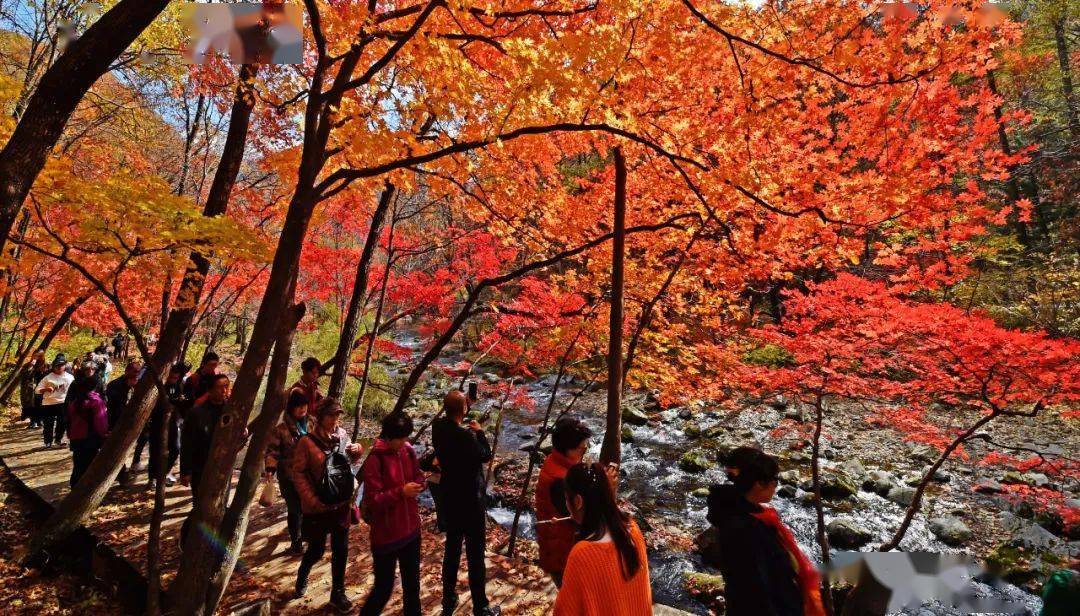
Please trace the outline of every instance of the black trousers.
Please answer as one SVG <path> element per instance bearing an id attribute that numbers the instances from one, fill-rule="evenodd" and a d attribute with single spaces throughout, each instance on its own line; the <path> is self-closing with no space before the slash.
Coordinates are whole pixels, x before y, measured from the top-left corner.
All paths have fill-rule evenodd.
<path id="1" fill-rule="evenodd" d="M 99 436 L 91 436 L 81 439 L 74 439 L 70 441 L 70 448 L 72 452 L 72 470 L 70 478 L 70 486 L 73 488 L 89 466 L 99 450 L 102 442 Z"/>
<path id="2" fill-rule="evenodd" d="M 55 404 L 41 406 L 41 420 L 43 424 L 44 445 L 49 446 L 56 442 L 61 442 L 66 428 L 66 422 L 64 416 L 64 404 Z"/>
<path id="3" fill-rule="evenodd" d="M 151 433 L 148 428 L 144 428 L 137 439 L 132 460 L 132 468 L 139 465 L 145 448 L 151 440 L 150 437 Z M 150 457 L 154 457 L 152 453 Z"/>
<path id="4" fill-rule="evenodd" d="M 456 587 L 463 542 L 465 548 L 468 570 L 468 577 L 474 615 L 490 605 L 486 596 L 486 565 L 485 558 L 486 536 L 486 521 L 483 511 L 481 510 L 463 525 L 457 520 L 450 520 L 447 525 L 445 549 L 442 572 L 443 576 L 443 609 L 455 607 L 457 602 Z"/>
<path id="5" fill-rule="evenodd" d="M 303 535 L 308 544 L 299 566 L 298 580 L 306 581 L 314 565 L 321 560 L 325 553 L 327 536 L 330 540 L 331 554 L 332 592 L 343 592 L 345 587 L 345 572 L 348 556 L 348 528 L 340 524 L 341 513 L 337 511 L 305 517 L 303 521 Z"/>
<path id="6" fill-rule="evenodd" d="M 420 616 L 420 569 L 421 543 L 419 535 L 411 542 L 395 551 L 383 554 L 374 554 L 374 585 L 359 612 L 360 616 L 373 616 L 381 614 L 392 595 L 395 582 L 395 569 L 400 567 L 403 593 L 403 616 Z"/>
<path id="7" fill-rule="evenodd" d="M 299 496 L 292 481 L 279 469 L 277 474 L 279 485 L 279 491 L 286 505 L 287 511 L 287 527 L 291 542 L 298 542 L 302 537 L 302 513 Z"/>
<path id="8" fill-rule="evenodd" d="M 161 452 L 160 425 L 159 420 L 151 419 L 149 430 L 150 435 L 149 444 L 149 451 L 148 474 L 151 479 L 157 479 L 159 471 L 158 466 Z M 168 474 L 174 467 L 179 456 L 179 429 L 175 414 L 174 413 L 168 422 L 166 438 L 167 450 L 167 458 L 164 474 Z"/>

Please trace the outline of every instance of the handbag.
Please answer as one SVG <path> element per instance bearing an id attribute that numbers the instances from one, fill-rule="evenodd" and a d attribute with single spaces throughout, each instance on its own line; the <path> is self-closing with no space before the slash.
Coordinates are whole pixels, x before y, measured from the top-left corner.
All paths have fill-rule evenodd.
<path id="1" fill-rule="evenodd" d="M 273 479 L 268 477 L 265 480 L 264 486 L 259 499 L 260 505 L 264 507 L 271 507 L 275 504 L 276 496 L 275 483 Z"/>

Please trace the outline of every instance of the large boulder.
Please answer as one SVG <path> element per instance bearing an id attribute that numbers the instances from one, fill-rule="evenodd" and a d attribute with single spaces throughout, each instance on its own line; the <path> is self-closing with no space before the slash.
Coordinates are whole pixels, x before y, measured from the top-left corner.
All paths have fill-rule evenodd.
<path id="1" fill-rule="evenodd" d="M 852 458 L 840 465 L 840 471 L 855 482 L 860 483 L 868 478 L 868 472 L 858 459 Z"/>
<path id="2" fill-rule="evenodd" d="M 689 473 L 701 473 L 714 467 L 715 463 L 707 451 L 701 448 L 697 448 L 689 450 L 680 458 L 678 464 L 681 469 Z"/>
<path id="3" fill-rule="evenodd" d="M 904 485 L 895 486 L 887 493 L 886 498 L 891 501 L 897 504 L 905 507 L 911 505 L 915 497 L 916 489 L 912 487 Z"/>
<path id="4" fill-rule="evenodd" d="M 934 518 L 929 520 L 929 529 L 937 538 L 947 545 L 952 546 L 958 546 L 963 544 L 972 537 L 972 531 L 963 521 L 955 517 L 947 516 L 945 517 Z"/>
<path id="5" fill-rule="evenodd" d="M 839 473 L 830 473 L 822 476 L 820 488 L 822 498 L 826 500 L 841 500 L 858 494 L 858 484 L 845 474 Z"/>
<path id="6" fill-rule="evenodd" d="M 871 533 L 850 518 L 842 517 L 831 520 L 826 526 L 826 532 L 831 545 L 840 549 L 856 549 L 866 544 L 872 537 Z"/>

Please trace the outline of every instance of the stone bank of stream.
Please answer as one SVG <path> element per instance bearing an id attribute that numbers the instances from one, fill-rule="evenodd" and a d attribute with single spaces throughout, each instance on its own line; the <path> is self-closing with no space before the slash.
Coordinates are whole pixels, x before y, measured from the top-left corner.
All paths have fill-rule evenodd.
<path id="1" fill-rule="evenodd" d="M 815 513 L 808 493 L 809 455 L 792 447 L 792 439 L 772 435 L 775 426 L 797 414 L 780 404 L 758 404 L 734 411 L 649 408 L 645 395 L 632 393 L 626 401 L 630 423 L 624 423 L 621 496 L 634 507 L 648 534 L 651 547 L 649 559 L 655 602 L 706 615 L 708 610 L 689 595 L 684 581 L 687 573 L 710 570 L 695 549 L 694 538 L 709 526 L 705 518 L 707 486 L 725 481 L 723 470 L 715 464 L 716 450 L 754 443 L 779 456 L 788 472 L 773 504 L 806 553 L 817 562 L 821 559 L 815 538 Z M 826 440 L 824 466 L 832 474 L 864 473 L 893 483 L 885 487 L 899 491 L 878 493 L 858 486 L 872 478 L 856 476 L 843 498 L 827 503 L 826 522 L 840 517 L 861 531 L 864 552 L 886 540 L 901 521 L 903 509 L 904 478 L 925 466 L 924 453 L 893 442 L 901 451 L 886 451 L 864 433 L 826 425 L 833 437 Z M 962 552 L 985 555 L 984 545 L 951 547 L 941 541 L 927 522 L 932 518 L 960 519 L 979 533 L 1004 532 L 999 525 L 988 527 L 971 513 L 974 477 L 970 469 L 947 465 L 948 475 L 943 473 L 900 545 L 905 552 Z M 526 412 L 509 407 L 503 419 L 497 454 L 501 462 L 512 458 L 527 461 L 529 447 L 535 440 L 555 377 L 549 375 L 525 384 L 539 411 Z M 996 588 L 973 583 L 975 593 L 1024 606 L 1017 613 L 1039 614 L 1041 599 L 1011 584 Z M 583 393 L 575 409 L 599 437 L 603 432 L 604 392 Z M 509 529 L 514 517 L 514 507 L 499 505 L 488 511 L 493 521 Z M 445 379 L 429 379 L 417 393 L 420 398 L 437 397 L 446 385 Z M 556 414 L 584 384 L 573 381 L 562 386 L 555 407 Z M 936 603 L 906 612 L 923 616 L 961 613 Z M 527 539 L 535 538 L 532 511 L 525 510 L 519 532 Z M 498 400 L 484 399 L 476 406 L 482 411 L 498 405 Z M 1063 543 L 1054 549 L 1076 552 L 1077 542 Z M 601 438 L 594 438 L 588 454 L 597 456 Z M 418 340 L 408 337 L 397 342 L 416 348 Z M 520 469 L 506 484 L 520 486 Z M 448 355 L 442 364 L 451 366 L 461 358 Z M 499 377 L 481 373 L 479 380 L 493 382 Z"/>

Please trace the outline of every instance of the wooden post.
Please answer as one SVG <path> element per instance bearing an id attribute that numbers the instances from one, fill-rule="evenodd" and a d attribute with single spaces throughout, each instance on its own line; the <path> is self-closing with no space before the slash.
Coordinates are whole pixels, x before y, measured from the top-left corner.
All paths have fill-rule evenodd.
<path id="1" fill-rule="evenodd" d="M 625 243 L 626 181 L 627 173 L 624 159 L 620 146 L 613 149 L 615 168 L 615 189 L 611 277 L 608 363 L 607 408 L 606 429 L 601 450 L 600 461 L 604 463 L 619 463 L 621 459 L 621 403 L 623 376 L 622 362 L 624 267 Z"/>

